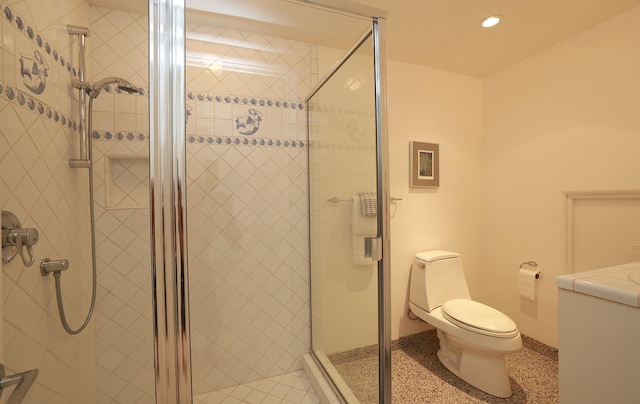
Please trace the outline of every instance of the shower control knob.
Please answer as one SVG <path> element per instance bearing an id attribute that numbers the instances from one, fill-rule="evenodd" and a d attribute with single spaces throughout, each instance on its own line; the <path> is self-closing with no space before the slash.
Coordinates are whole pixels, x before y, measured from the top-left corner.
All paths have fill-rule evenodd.
<path id="1" fill-rule="evenodd" d="M 3 230 L 3 246 L 9 245 L 14 246 L 22 245 L 23 246 L 32 246 L 36 244 L 38 240 L 39 235 L 37 230 L 33 228 L 27 228 L 23 229 L 19 229 Z"/>
<path id="2" fill-rule="evenodd" d="M 6 211 L 2 211 L 2 232 L 1 236 L 2 242 L 2 259 L 3 263 L 7 263 L 13 259 L 18 253 L 22 259 L 25 266 L 29 267 L 34 264 L 33 246 L 38 242 L 38 231 L 33 228 L 22 228 L 17 217 L 10 212 Z"/>

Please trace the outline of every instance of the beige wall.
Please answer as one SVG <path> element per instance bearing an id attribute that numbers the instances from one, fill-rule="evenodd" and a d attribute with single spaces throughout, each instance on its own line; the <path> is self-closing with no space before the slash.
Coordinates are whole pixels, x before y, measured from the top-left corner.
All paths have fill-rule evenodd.
<path id="1" fill-rule="evenodd" d="M 502 310 L 516 321 L 522 333 L 557 347 L 557 291 L 554 278 L 566 271 L 566 191 L 638 190 L 640 182 L 630 174 L 639 171 L 640 161 L 634 157 L 640 147 L 640 122 L 636 117 L 639 109 L 640 59 L 635 42 L 640 30 L 640 11 L 639 7 L 482 80 L 391 60 L 388 64 L 391 195 L 404 199 L 392 206 L 392 338 L 421 331 L 425 326 L 409 320 L 406 315 L 410 263 L 416 251 L 437 248 L 461 252 L 472 298 Z M 408 156 L 410 140 L 440 143 L 441 157 L 441 186 L 436 189 L 409 188 Z M 535 302 L 522 301 L 518 294 L 518 268 L 521 262 L 536 260 L 542 273 Z M 340 53 L 319 49 L 319 70 L 322 75 Z"/>
<path id="2" fill-rule="evenodd" d="M 480 283 L 477 275 L 481 270 L 482 237 L 481 198 L 483 193 L 482 116 L 482 84 L 481 80 L 396 61 L 389 61 L 388 84 L 391 195 L 404 199 L 392 205 L 391 231 L 392 303 L 392 339 L 420 331 L 424 326 L 408 319 L 408 289 L 411 264 L 416 252 L 432 249 L 444 249 L 461 253 L 472 296 L 476 297 Z M 411 140 L 436 143 L 440 144 L 440 187 L 434 188 L 409 188 L 409 144 Z"/>
<path id="3" fill-rule="evenodd" d="M 637 173 L 640 169 L 640 160 L 636 157 L 640 146 L 638 111 L 640 106 L 640 58 L 637 42 L 640 32 L 640 8 L 636 8 L 485 79 L 485 124 L 484 128 L 486 172 L 485 183 L 485 230 L 483 279 L 481 298 L 510 315 L 518 324 L 523 333 L 557 347 L 557 293 L 555 277 L 565 272 L 566 240 L 565 191 L 623 190 L 640 188 Z M 521 301 L 516 292 L 518 266 L 521 262 L 534 259 L 542 272 L 536 303 Z"/>

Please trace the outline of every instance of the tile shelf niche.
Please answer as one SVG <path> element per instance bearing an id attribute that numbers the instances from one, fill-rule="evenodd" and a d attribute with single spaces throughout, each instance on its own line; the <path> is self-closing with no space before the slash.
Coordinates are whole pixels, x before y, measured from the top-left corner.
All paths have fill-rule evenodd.
<path id="1" fill-rule="evenodd" d="M 149 159 L 145 156 L 119 155 L 107 155 L 105 158 L 105 183 L 106 209 L 147 209 L 149 206 L 149 196 L 148 192 L 149 180 Z"/>

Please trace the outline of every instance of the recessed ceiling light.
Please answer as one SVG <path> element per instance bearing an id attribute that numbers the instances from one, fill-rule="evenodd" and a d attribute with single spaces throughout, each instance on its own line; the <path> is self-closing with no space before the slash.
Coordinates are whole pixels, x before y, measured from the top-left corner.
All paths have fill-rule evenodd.
<path id="1" fill-rule="evenodd" d="M 489 28 L 494 26 L 498 24 L 501 20 L 503 16 L 498 15 L 495 15 L 488 17 L 484 20 L 483 20 L 481 25 L 485 28 Z"/>

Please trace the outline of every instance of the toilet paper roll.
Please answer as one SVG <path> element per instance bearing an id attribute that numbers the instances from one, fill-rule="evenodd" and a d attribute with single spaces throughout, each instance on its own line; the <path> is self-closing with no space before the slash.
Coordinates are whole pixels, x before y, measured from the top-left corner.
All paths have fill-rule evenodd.
<path id="1" fill-rule="evenodd" d="M 535 282 L 539 277 L 539 271 L 535 271 L 523 268 L 519 268 L 519 292 L 520 296 L 526 299 L 531 300 L 535 300 Z"/>

